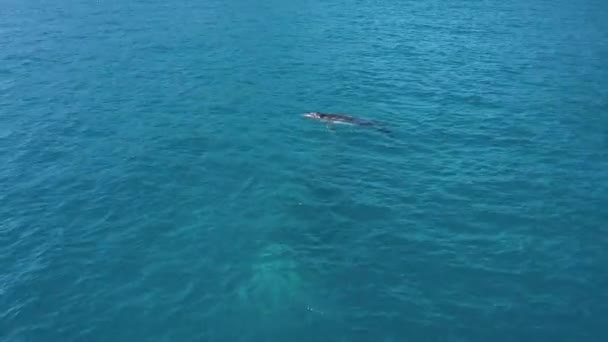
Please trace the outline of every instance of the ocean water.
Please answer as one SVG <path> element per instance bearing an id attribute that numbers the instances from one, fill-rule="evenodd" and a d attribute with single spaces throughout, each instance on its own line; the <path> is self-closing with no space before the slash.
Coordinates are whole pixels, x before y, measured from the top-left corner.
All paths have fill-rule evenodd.
<path id="1" fill-rule="evenodd" d="M 601 0 L 463 1 L 352 0 L 254 1 L 237 0 L 171 1 L 0 0 L 0 341 L 461 341 L 607 341 L 608 315 L 608 4 Z M 305 111 L 338 112 L 384 122 L 393 133 L 385 134 L 366 127 L 329 126 L 301 117 Z"/>

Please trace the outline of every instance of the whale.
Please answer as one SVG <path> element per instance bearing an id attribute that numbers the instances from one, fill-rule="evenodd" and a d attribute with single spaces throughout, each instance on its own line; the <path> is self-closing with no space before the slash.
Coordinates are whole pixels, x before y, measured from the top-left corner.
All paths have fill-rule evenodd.
<path id="1" fill-rule="evenodd" d="M 359 118 L 348 115 L 342 114 L 336 114 L 317 112 L 307 112 L 303 114 L 304 117 L 316 120 L 322 122 L 326 123 L 328 127 L 332 124 L 341 124 L 363 126 L 367 126 L 372 127 L 382 132 L 386 133 L 390 133 L 390 130 L 380 126 L 379 122 Z"/>

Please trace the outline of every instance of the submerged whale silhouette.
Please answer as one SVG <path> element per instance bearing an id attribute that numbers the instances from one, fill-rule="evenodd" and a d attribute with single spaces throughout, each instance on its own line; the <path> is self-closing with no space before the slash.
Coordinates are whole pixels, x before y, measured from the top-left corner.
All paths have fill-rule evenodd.
<path id="1" fill-rule="evenodd" d="M 366 120 L 347 115 L 339 114 L 333 114 L 317 112 L 307 112 L 302 116 L 324 122 L 328 124 L 345 124 L 363 126 L 370 126 L 382 132 L 386 133 L 390 133 L 390 130 L 379 126 L 379 123 L 374 121 Z"/>

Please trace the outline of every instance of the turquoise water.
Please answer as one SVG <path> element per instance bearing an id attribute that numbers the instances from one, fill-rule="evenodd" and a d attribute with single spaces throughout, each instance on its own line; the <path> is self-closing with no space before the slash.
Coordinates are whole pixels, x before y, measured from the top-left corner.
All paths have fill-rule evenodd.
<path id="1" fill-rule="evenodd" d="M 252 2 L 242 0 L 168 1 L 1 0 L 0 9 L 0 341 L 605 341 L 608 310 L 608 107 L 608 7 L 605 1 L 475 1 L 321 0 Z M 364 127 L 337 126 L 331 129 L 300 115 L 310 110 L 345 113 L 386 123 L 393 130 L 390 136 Z"/>

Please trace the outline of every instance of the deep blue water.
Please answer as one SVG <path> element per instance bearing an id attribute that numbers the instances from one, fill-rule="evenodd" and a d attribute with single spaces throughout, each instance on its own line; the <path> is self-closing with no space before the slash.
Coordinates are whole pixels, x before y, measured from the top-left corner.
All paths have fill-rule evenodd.
<path id="1" fill-rule="evenodd" d="M 256 1 L 235 0 L 171 1 L 0 0 L 0 341 L 539 341 L 605 341 L 608 313 L 608 3 L 601 0 L 463 1 L 348 0 Z M 364 127 L 337 126 L 332 129 L 300 116 L 309 110 L 344 113 L 384 122 L 393 130 L 390 136 Z"/>

